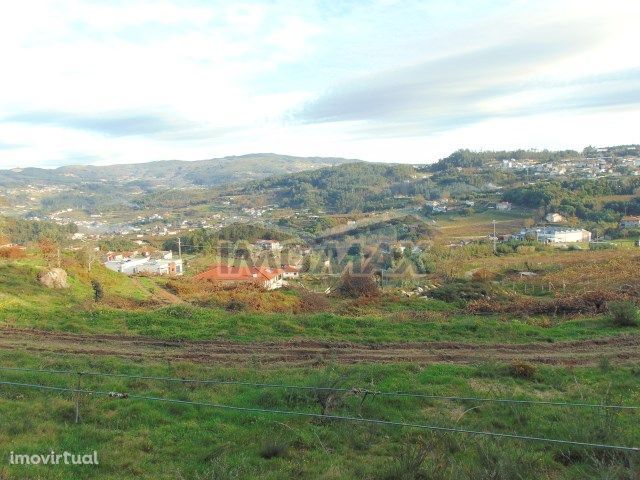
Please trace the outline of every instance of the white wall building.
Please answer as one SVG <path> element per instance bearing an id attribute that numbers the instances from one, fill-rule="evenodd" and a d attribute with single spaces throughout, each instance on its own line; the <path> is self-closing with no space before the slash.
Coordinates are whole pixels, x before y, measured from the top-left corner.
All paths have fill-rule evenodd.
<path id="1" fill-rule="evenodd" d="M 534 237 L 537 241 L 545 243 L 568 243 L 587 242 L 591 241 L 591 232 L 583 229 L 577 229 L 557 227 L 538 227 L 534 228 L 521 230 L 520 234 L 520 238 L 530 237 Z"/>
<path id="2" fill-rule="evenodd" d="M 128 275 L 140 274 L 163 275 L 183 275 L 183 264 L 181 259 L 174 260 L 172 259 L 154 259 L 146 257 L 141 257 L 123 258 L 115 260 L 109 260 L 104 263 L 105 267 L 111 270 Z"/>

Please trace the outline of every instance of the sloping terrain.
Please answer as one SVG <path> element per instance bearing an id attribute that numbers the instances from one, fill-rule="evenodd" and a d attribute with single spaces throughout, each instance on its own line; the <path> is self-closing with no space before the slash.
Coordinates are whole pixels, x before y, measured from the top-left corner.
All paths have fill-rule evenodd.
<path id="1" fill-rule="evenodd" d="M 7 170 L 0 170 L 0 187 L 17 187 L 29 184 L 44 185 L 62 185 L 77 186 L 83 183 L 114 183 L 125 184 L 134 182 L 142 184 L 146 187 L 156 187 L 212 186 L 260 179 L 270 176 L 297 172 L 341 164 L 355 161 L 338 158 L 308 157 L 299 157 L 266 153 L 262 153 L 194 161 L 183 161 L 175 160 L 119 165 L 97 166 L 86 165 L 66 166 L 54 169 L 31 168 Z"/>

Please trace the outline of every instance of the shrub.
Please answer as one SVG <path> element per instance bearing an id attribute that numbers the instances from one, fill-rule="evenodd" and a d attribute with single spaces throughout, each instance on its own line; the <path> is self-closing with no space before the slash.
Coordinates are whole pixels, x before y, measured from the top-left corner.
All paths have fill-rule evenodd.
<path id="1" fill-rule="evenodd" d="M 453 281 L 455 282 L 448 283 L 430 291 L 427 293 L 431 297 L 451 303 L 452 302 L 472 300 L 480 299 L 488 296 L 490 292 L 487 284 L 475 281 L 469 282 L 459 280 Z"/>
<path id="2" fill-rule="evenodd" d="M 246 309 L 246 305 L 242 302 L 236 299 L 231 299 L 227 304 L 225 307 L 227 311 L 233 312 L 242 311 Z"/>
<path id="3" fill-rule="evenodd" d="M 270 459 L 285 456 L 287 449 L 287 445 L 281 442 L 267 441 L 260 449 L 259 455 L 265 459 Z"/>
<path id="4" fill-rule="evenodd" d="M 354 275 L 347 273 L 345 273 L 342 278 L 341 284 L 339 288 L 339 291 L 342 295 L 353 298 L 364 297 L 377 297 L 381 293 L 378 285 L 374 278 L 370 275 Z"/>
<path id="5" fill-rule="evenodd" d="M 472 277 L 473 280 L 479 282 L 487 282 L 492 280 L 495 278 L 495 274 L 492 272 L 486 269 L 481 268 L 473 272 Z"/>
<path id="6" fill-rule="evenodd" d="M 615 302 L 609 302 L 608 307 L 609 312 L 615 325 L 623 327 L 638 325 L 640 318 L 638 311 L 634 303 L 630 301 L 617 301 Z"/>
<path id="7" fill-rule="evenodd" d="M 517 378 L 527 379 L 531 379 L 535 376 L 536 370 L 535 366 L 521 361 L 517 361 L 512 363 L 510 367 L 510 371 L 511 375 Z"/>
<path id="8" fill-rule="evenodd" d="M 323 312 L 330 309 L 330 303 L 326 296 L 326 295 L 305 290 L 301 290 L 299 294 L 299 304 L 297 308 L 297 313 L 308 313 Z"/>
<path id="9" fill-rule="evenodd" d="M 91 279 L 91 284 L 94 295 L 94 299 L 97 303 L 98 302 L 103 299 L 104 295 L 104 291 L 101 283 L 94 279 L 92 281 Z"/>
<path id="10" fill-rule="evenodd" d="M 0 257 L 8 260 L 12 260 L 24 258 L 26 255 L 24 249 L 17 246 L 10 246 L 8 247 L 0 248 Z"/>

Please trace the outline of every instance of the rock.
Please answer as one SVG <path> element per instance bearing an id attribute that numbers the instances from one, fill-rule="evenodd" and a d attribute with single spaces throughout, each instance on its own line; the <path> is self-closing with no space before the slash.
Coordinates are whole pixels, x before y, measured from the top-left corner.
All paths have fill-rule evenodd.
<path id="1" fill-rule="evenodd" d="M 58 268 L 54 268 L 47 271 L 43 271 L 38 275 L 38 279 L 41 284 L 49 288 L 55 288 L 57 289 L 68 288 L 67 278 L 67 274 L 64 269 Z"/>

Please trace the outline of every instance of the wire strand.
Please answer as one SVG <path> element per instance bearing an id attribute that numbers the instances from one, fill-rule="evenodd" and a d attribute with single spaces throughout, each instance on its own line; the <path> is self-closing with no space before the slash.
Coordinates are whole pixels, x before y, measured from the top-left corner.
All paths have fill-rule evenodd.
<path id="1" fill-rule="evenodd" d="M 356 392 L 364 394 L 377 396 L 398 397 L 418 398 L 439 400 L 468 401 L 494 403 L 538 405 L 579 408 L 596 408 L 626 410 L 640 410 L 640 406 L 632 405 L 615 405 L 578 402 L 568 402 L 503 398 L 494 398 L 467 396 L 451 396 L 426 394 L 414 392 L 369 390 L 365 388 L 355 387 L 330 387 L 248 382 L 231 380 L 201 379 L 123 374 L 102 372 L 40 369 L 36 369 L 13 367 L 0 367 L 0 371 L 14 371 L 40 373 L 49 373 L 67 375 L 74 375 L 97 376 L 183 383 L 193 383 L 211 385 L 231 385 L 262 388 L 296 389 L 300 390 L 313 391 Z"/>
<path id="2" fill-rule="evenodd" d="M 267 409 L 251 407 L 242 407 L 222 404 L 175 399 L 160 397 L 127 394 L 126 398 L 138 400 L 165 402 L 222 409 L 240 412 L 245 412 L 265 414 L 272 414 L 354 422 L 399 427 L 404 427 L 452 433 L 463 433 L 472 435 L 505 438 L 536 442 L 550 443 L 592 448 L 633 452 L 640 452 L 640 447 L 592 443 L 506 433 L 483 431 L 458 428 L 369 418 L 365 418 L 337 415 L 330 415 L 307 412 L 299 412 L 275 409 Z M 112 396 L 114 392 L 88 390 L 23 383 L 0 381 L 0 385 L 4 385 L 27 388 L 102 396 Z"/>

